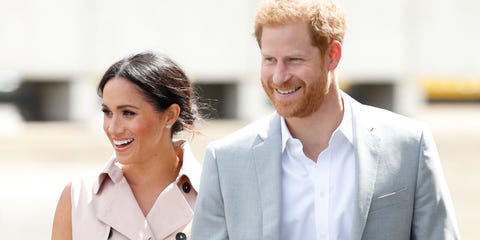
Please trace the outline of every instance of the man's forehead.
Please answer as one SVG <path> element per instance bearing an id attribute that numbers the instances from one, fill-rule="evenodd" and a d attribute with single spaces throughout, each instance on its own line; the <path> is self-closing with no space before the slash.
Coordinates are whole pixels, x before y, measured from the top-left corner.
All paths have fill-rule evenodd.
<path id="1" fill-rule="evenodd" d="M 260 47 L 262 54 L 267 54 L 272 51 L 278 51 L 282 50 L 295 51 L 295 50 L 300 51 L 306 49 L 304 48 L 317 47 L 313 44 L 313 40 L 311 34 L 307 26 L 300 23 L 291 23 L 293 24 L 279 25 L 275 25 L 265 26 L 265 27 L 260 40 Z"/>

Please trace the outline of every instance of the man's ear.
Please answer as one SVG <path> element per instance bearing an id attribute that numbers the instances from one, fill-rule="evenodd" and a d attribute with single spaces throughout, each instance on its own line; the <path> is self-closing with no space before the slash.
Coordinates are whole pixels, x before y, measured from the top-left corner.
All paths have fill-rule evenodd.
<path id="1" fill-rule="evenodd" d="M 342 46 L 340 42 L 336 40 L 334 40 L 330 45 L 327 51 L 328 61 L 328 71 L 335 70 L 339 63 L 341 58 L 342 52 Z"/>

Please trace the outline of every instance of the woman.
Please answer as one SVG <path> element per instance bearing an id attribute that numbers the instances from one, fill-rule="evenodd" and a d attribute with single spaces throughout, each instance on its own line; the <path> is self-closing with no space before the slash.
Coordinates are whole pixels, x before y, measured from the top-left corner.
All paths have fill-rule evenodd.
<path id="1" fill-rule="evenodd" d="M 116 152 L 99 174 L 91 178 L 83 178 L 67 185 L 60 198 L 55 215 L 53 226 L 52 239 L 188 239 L 196 198 L 200 165 L 194 158 L 187 143 L 183 140 L 172 140 L 172 136 L 183 130 L 194 130 L 194 123 L 196 119 L 196 108 L 191 85 L 184 72 L 168 57 L 151 53 L 140 53 L 124 59 L 112 65 L 103 76 L 98 86 L 98 92 L 102 100 L 102 110 L 104 114 L 104 130 Z"/>

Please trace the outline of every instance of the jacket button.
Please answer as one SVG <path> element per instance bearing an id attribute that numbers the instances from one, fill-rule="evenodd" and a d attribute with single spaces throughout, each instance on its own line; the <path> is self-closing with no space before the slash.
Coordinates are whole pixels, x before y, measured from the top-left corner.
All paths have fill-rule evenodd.
<path id="1" fill-rule="evenodd" d="M 191 187 L 189 183 L 187 182 L 185 182 L 184 184 L 183 182 L 182 189 L 185 193 L 189 193 L 191 189 Z"/>
<path id="2" fill-rule="evenodd" d="M 177 233 L 175 239 L 178 240 L 185 240 L 187 239 L 186 235 L 182 232 L 178 232 L 180 233 Z"/>

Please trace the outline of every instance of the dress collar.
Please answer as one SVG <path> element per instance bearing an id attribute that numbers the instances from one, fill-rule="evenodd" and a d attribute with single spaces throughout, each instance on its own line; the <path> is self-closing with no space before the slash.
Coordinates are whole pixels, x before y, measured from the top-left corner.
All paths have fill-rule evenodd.
<path id="1" fill-rule="evenodd" d="M 182 166 L 176 179 L 175 183 L 177 183 L 181 180 L 183 176 L 187 177 L 194 188 L 194 189 L 198 191 L 201 172 L 201 167 L 200 163 L 196 160 L 191 150 L 189 143 L 185 140 L 174 140 L 174 144 L 178 145 L 181 149 L 183 153 L 183 161 Z M 94 183 L 93 191 L 95 195 L 100 191 L 105 180 L 107 176 L 110 178 L 113 183 L 117 183 L 121 181 L 123 177 L 123 173 L 120 167 L 117 163 L 115 153 L 110 158 L 105 164 L 102 170 L 98 175 L 97 179 Z"/>

